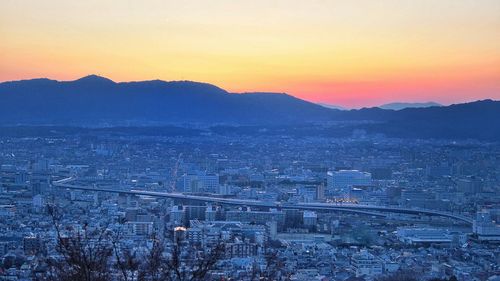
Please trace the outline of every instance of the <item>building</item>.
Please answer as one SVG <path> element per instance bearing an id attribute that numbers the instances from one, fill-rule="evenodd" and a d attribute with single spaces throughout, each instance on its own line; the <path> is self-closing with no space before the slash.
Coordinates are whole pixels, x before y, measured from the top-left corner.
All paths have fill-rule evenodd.
<path id="1" fill-rule="evenodd" d="M 192 227 L 188 229 L 187 230 L 187 234 L 186 234 L 188 242 L 192 244 L 201 244 L 203 241 L 203 231 L 201 228 L 197 227 Z"/>
<path id="2" fill-rule="evenodd" d="M 318 216 L 317 216 L 316 212 L 312 211 L 304 211 L 303 214 L 303 223 L 305 227 L 311 230 L 315 229 L 317 224 L 317 220 Z"/>
<path id="3" fill-rule="evenodd" d="M 188 221 L 196 219 L 201 220 L 205 220 L 205 216 L 207 208 L 206 206 L 202 205 L 203 206 L 190 205 L 186 205 L 182 207 L 185 211 L 185 216 L 184 221 L 186 222 L 190 222 Z"/>
<path id="4" fill-rule="evenodd" d="M 370 173 L 358 171 L 359 170 L 341 170 L 337 171 L 331 171 L 327 172 L 327 184 L 328 190 L 341 189 L 353 187 L 358 186 L 370 186 L 372 183 L 372 178 Z"/>
<path id="5" fill-rule="evenodd" d="M 224 243 L 225 249 L 226 258 L 241 258 L 245 257 L 256 256 L 258 252 L 258 248 L 257 244 L 253 243 L 249 243 L 241 241 L 235 241 L 237 242 L 229 243 Z"/>
<path id="6" fill-rule="evenodd" d="M 183 177 L 183 190 L 184 192 L 193 193 L 201 192 L 203 188 L 202 182 L 199 180 L 197 175 L 189 174 L 185 174 Z"/>
<path id="7" fill-rule="evenodd" d="M 203 183 L 202 184 L 203 191 L 215 193 L 219 190 L 219 185 L 220 183 L 218 174 L 205 174 L 205 173 L 201 175 L 198 175 L 199 180 Z"/>
<path id="8" fill-rule="evenodd" d="M 183 242 L 186 240 L 187 236 L 187 230 L 185 227 L 179 226 L 174 228 L 174 241 L 179 242 Z"/>
<path id="9" fill-rule="evenodd" d="M 317 201 L 321 201 L 325 199 L 325 186 L 323 184 L 316 186 L 316 199 Z"/>
<path id="10" fill-rule="evenodd" d="M 185 221 L 186 213 L 184 208 L 182 207 L 184 206 L 179 206 L 175 205 L 177 206 L 173 206 L 170 212 L 170 223 L 177 225 L 184 225 Z"/>
<path id="11" fill-rule="evenodd" d="M 303 218 L 303 216 L 302 211 L 301 211 L 297 209 L 286 209 L 284 210 L 285 216 L 285 224 L 287 228 L 296 228 L 300 226 L 302 222 Z"/>
<path id="12" fill-rule="evenodd" d="M 317 200 L 317 188 L 314 186 L 302 186 L 298 188 L 298 195 L 301 199 L 302 202 L 307 202 L 305 203 L 313 202 Z"/>
<path id="13" fill-rule="evenodd" d="M 490 211 L 486 210 L 482 210 L 484 211 L 477 212 L 475 220 L 473 222 L 473 232 L 479 240 L 484 241 L 500 241 L 500 225 L 497 224 L 492 220 Z"/>
<path id="14" fill-rule="evenodd" d="M 457 190 L 460 192 L 467 194 L 473 194 L 478 193 L 482 191 L 482 186 L 483 184 L 481 180 L 477 178 L 470 177 L 466 179 L 462 179 L 458 180 L 457 185 Z"/>
<path id="15" fill-rule="evenodd" d="M 361 251 L 355 254 L 351 258 L 351 264 L 355 271 L 357 277 L 365 276 L 372 278 L 383 273 L 383 265 L 382 261 L 377 258 L 372 254 L 365 250 L 361 250 Z"/>
<path id="16" fill-rule="evenodd" d="M 214 193 L 219 192 L 219 174 L 209 174 L 202 172 L 198 172 L 200 173 L 188 174 L 183 175 L 183 188 L 184 192 L 196 193 L 197 192 L 209 192 Z"/>
<path id="17" fill-rule="evenodd" d="M 297 189 L 297 193 L 301 198 L 303 202 L 312 202 L 324 200 L 325 196 L 325 189 L 324 185 L 320 184 L 322 185 L 310 185 L 302 186 Z"/>
<path id="18" fill-rule="evenodd" d="M 141 222 L 135 221 L 133 222 L 126 222 L 126 224 L 127 234 L 131 236 L 148 236 L 152 234 L 154 229 L 153 226 L 153 222 Z"/>
<path id="19" fill-rule="evenodd" d="M 217 188 L 217 193 L 221 195 L 231 195 L 232 191 L 232 187 L 229 185 L 225 184 L 223 185 L 219 185 L 218 190 Z"/>
<path id="20" fill-rule="evenodd" d="M 430 244 L 448 244 L 458 246 L 460 246 L 467 242 L 467 235 L 463 233 L 457 232 L 452 232 L 445 229 L 431 228 L 419 228 L 405 227 L 401 227 L 397 229 L 397 236 L 399 240 L 407 244 L 413 245 Z"/>
<path id="21" fill-rule="evenodd" d="M 231 211 L 226 212 L 226 220 L 233 221 L 248 222 L 263 225 L 270 221 L 277 221 L 278 230 L 282 230 L 284 226 L 285 218 L 285 214 L 283 211 L 279 211 L 272 208 L 270 212 L 257 211 L 253 211 L 248 208 L 242 208 L 241 210 Z"/>
<path id="22" fill-rule="evenodd" d="M 23 248 L 26 255 L 35 255 L 44 251 L 45 247 L 44 248 L 44 243 L 40 236 L 30 235 L 23 238 Z"/>
<path id="23" fill-rule="evenodd" d="M 187 238 L 190 243 L 199 243 L 204 244 L 217 243 L 222 239 L 226 243 L 238 241 L 250 241 L 259 245 L 263 244 L 267 241 L 266 226 L 249 224 L 236 221 L 208 221 L 190 220 L 190 228 L 187 229 Z"/>
<path id="24" fill-rule="evenodd" d="M 219 209 L 217 206 L 209 205 L 211 204 L 207 205 L 205 212 L 205 220 L 208 221 L 213 221 L 217 220 L 217 215 L 219 211 Z"/>

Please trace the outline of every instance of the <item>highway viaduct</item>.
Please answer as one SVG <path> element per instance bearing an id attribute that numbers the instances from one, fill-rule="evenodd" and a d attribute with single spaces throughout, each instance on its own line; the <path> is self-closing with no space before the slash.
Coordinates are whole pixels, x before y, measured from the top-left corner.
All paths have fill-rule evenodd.
<path id="1" fill-rule="evenodd" d="M 415 215 L 437 216 L 447 218 L 471 225 L 473 221 L 472 218 L 447 212 L 425 209 L 418 209 L 398 207 L 391 207 L 372 205 L 354 204 L 322 203 L 295 203 L 293 204 L 287 203 L 237 199 L 194 195 L 190 195 L 179 193 L 160 192 L 139 190 L 127 190 L 98 188 L 82 186 L 70 184 L 68 179 L 53 182 L 53 185 L 59 188 L 87 191 L 104 192 L 131 195 L 147 196 L 201 202 L 215 203 L 216 204 L 238 206 L 245 206 L 263 208 L 294 209 L 306 210 L 346 212 L 362 214 L 373 216 L 386 217 L 381 213 L 395 213 Z"/>

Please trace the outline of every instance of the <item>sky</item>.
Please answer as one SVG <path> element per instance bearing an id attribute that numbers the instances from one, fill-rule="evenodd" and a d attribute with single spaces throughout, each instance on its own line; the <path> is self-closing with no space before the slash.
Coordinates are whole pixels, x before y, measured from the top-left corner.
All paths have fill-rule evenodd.
<path id="1" fill-rule="evenodd" d="M 488 98 L 500 100 L 500 1 L 496 0 L 347 0 L 343 1 L 327 0 L 258 0 L 246 1 L 224 0 L 197 1 L 143 0 L 89 0 L 83 1 L 51 0 L 1 0 L 0 5 L 0 81 L 6 81 L 45 77 L 58 80 L 73 80 L 89 74 L 97 74 L 116 81 L 161 80 L 190 80 L 212 83 L 231 92 L 285 92 L 306 100 L 350 107 L 374 106 L 393 101 L 420 102 L 433 101 L 448 104 Z"/>

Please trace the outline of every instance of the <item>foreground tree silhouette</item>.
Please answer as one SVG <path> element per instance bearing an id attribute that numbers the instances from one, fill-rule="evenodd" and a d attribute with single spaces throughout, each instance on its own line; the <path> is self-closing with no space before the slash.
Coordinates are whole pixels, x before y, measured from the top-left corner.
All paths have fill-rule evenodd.
<path id="1" fill-rule="evenodd" d="M 290 280 L 290 276 L 286 273 L 285 266 L 285 261 L 280 257 L 276 251 L 268 250 L 265 256 L 266 265 L 264 270 L 261 270 L 256 267 L 256 265 L 253 265 L 252 276 L 251 274 L 250 280 L 261 281 L 281 281 L 281 280 L 285 281 Z"/>
<path id="2" fill-rule="evenodd" d="M 202 281 L 208 279 L 208 274 L 216 265 L 219 260 L 223 257 L 225 249 L 224 245 L 220 240 L 209 247 L 202 247 L 189 245 L 179 239 L 175 239 L 170 243 L 165 243 L 159 239 L 153 239 L 152 247 L 145 256 L 145 260 L 139 270 L 139 281 L 144 281 L 148 280 L 155 281 L 165 280 L 170 281 Z M 171 249 L 165 251 L 166 245 Z"/>
<path id="3" fill-rule="evenodd" d="M 124 281 L 133 281 L 137 280 L 138 271 L 141 263 L 141 260 L 136 252 L 128 248 L 123 248 L 121 244 L 120 236 L 116 236 L 112 243 L 115 261 L 115 267 L 120 271 L 120 275 L 117 279 Z"/>
<path id="4" fill-rule="evenodd" d="M 81 228 L 75 228 L 67 227 L 63 229 L 60 223 L 62 215 L 55 206 L 48 206 L 48 212 L 51 217 L 56 232 L 57 238 L 56 250 L 61 255 L 60 260 L 53 260 L 49 261 L 50 272 L 49 273 L 48 280 L 75 281 L 106 281 L 111 279 L 110 265 L 110 258 L 113 252 L 110 242 L 110 234 L 106 228 L 101 228 L 91 229 L 87 223 L 84 223 Z"/>
<path id="5" fill-rule="evenodd" d="M 47 209 L 55 229 L 57 237 L 56 251 L 60 254 L 60 259 L 50 260 L 48 264 L 50 269 L 45 280 L 76 281 L 105 281 L 112 280 L 135 281 L 201 281 L 208 280 L 208 273 L 215 268 L 218 261 L 223 257 L 225 249 L 224 245 L 220 239 L 215 243 L 209 246 L 191 245 L 179 239 L 173 241 L 153 235 L 151 246 L 146 252 L 139 253 L 123 245 L 121 235 L 111 232 L 105 227 L 92 228 L 86 223 L 77 228 L 63 227 L 61 222 L 62 214 L 56 206 L 52 205 Z"/>

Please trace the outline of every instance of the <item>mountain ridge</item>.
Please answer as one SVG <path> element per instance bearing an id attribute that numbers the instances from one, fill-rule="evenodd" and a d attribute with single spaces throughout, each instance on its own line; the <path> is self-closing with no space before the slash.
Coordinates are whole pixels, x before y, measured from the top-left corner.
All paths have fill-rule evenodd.
<path id="1" fill-rule="evenodd" d="M 385 104 L 376 107 L 378 107 L 384 109 L 397 110 L 401 110 L 407 108 L 423 108 L 437 106 L 442 106 L 444 105 L 435 102 L 429 101 L 431 102 L 393 102 Z"/>
<path id="2" fill-rule="evenodd" d="M 371 133 L 380 133 L 396 137 L 403 136 L 433 138 L 474 138 L 500 140 L 500 123 L 491 120 L 500 120 L 500 101 L 486 100 L 440 107 L 408 108 L 397 110 L 389 110 L 376 107 L 346 110 L 332 109 L 300 99 L 285 93 L 251 92 L 245 93 L 231 93 L 212 84 L 190 81 L 165 81 L 159 80 L 118 82 L 96 75 L 89 75 L 73 81 L 58 81 L 45 78 L 5 82 L 0 83 L 0 126 L 25 125 L 116 126 L 154 126 L 176 124 L 224 124 L 240 126 L 255 125 L 273 125 L 315 124 L 315 126 L 327 126 L 340 122 L 344 124 L 363 124 L 356 127 Z"/>
<path id="3" fill-rule="evenodd" d="M 141 124 L 157 124 L 181 122 L 219 122 L 253 124 L 251 123 L 298 122 L 309 119 L 316 121 L 328 119 L 328 110 L 321 107 L 286 94 L 258 93 L 232 94 L 212 84 L 190 81 L 165 81 L 159 80 L 124 82 L 116 82 L 97 75 L 90 75 L 71 81 L 59 81 L 47 79 L 33 79 L 0 83 L 0 123 L 43 124 L 64 124 L 68 122 L 74 125 L 84 124 L 107 123 L 123 125 L 132 123 Z"/>

